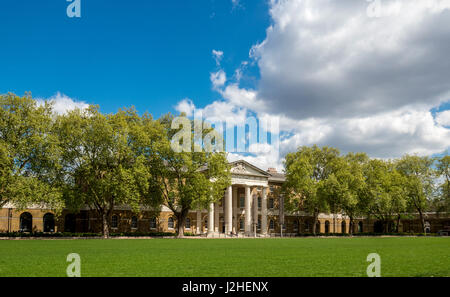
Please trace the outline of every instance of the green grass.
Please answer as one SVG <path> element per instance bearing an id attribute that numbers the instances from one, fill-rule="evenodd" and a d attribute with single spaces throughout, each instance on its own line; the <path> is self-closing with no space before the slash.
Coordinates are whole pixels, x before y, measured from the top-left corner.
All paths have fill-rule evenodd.
<path id="1" fill-rule="evenodd" d="M 81 276 L 185 276 L 189 277 L 212 276 L 232 277 L 237 276 L 254 277 L 277 276 L 365 276 L 368 264 L 366 260 L 368 253 L 378 253 L 381 258 L 381 276 L 450 276 L 450 238 L 298 238 L 296 239 L 219 239 L 214 240 L 192 239 L 179 240 L 175 239 L 100 240 L 10 240 L 0 241 L 0 276 L 64 276 L 68 264 L 65 259 L 69 253 L 78 253 L 81 257 Z"/>

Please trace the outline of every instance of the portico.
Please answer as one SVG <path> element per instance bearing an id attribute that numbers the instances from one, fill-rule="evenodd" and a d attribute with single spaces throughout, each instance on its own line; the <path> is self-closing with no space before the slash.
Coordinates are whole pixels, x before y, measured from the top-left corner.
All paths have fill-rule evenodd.
<path id="1" fill-rule="evenodd" d="M 257 234 L 263 236 L 267 235 L 267 199 L 270 174 L 245 161 L 237 161 L 231 163 L 232 185 L 227 188 L 222 203 L 211 203 L 208 210 L 208 237 L 214 237 L 222 233 L 229 235 L 245 234 L 247 236 L 254 236 Z M 224 228 L 219 230 L 219 219 L 223 217 Z"/>

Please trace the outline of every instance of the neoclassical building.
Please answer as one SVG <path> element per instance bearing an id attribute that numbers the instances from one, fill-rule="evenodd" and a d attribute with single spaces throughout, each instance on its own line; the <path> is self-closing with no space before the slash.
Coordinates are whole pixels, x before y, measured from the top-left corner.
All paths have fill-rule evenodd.
<path id="1" fill-rule="evenodd" d="M 349 218 L 340 214 L 320 214 L 316 223 L 309 214 L 304 212 L 292 213 L 286 212 L 284 208 L 284 199 L 280 192 L 280 188 L 285 180 L 285 176 L 272 168 L 265 171 L 243 160 L 231 162 L 232 185 L 226 189 L 224 197 L 221 201 L 211 204 L 207 210 L 191 210 L 185 223 L 185 232 L 208 237 L 245 236 L 265 237 L 270 236 L 294 236 L 301 233 L 311 233 L 314 223 L 318 233 L 348 233 L 350 226 Z M 86 208 L 77 213 L 72 213 L 65 211 L 58 217 L 50 210 L 35 206 L 23 211 L 16 210 L 13 205 L 5 205 L 0 211 L 0 232 L 42 232 L 99 233 L 101 229 L 101 221 L 92 210 Z M 176 232 L 176 221 L 171 211 L 163 206 L 160 211 L 153 211 L 143 208 L 139 213 L 135 213 L 128 207 L 124 206 L 115 208 L 110 224 L 112 233 L 121 233 L 138 232 L 142 233 L 163 232 Z M 378 221 L 360 218 L 355 221 L 352 227 L 354 233 L 363 232 L 383 232 Z M 426 214 L 426 223 L 430 232 L 436 232 L 450 226 L 450 218 L 431 214 Z M 417 218 L 413 217 L 407 220 L 402 220 L 400 226 L 400 232 L 420 232 L 421 226 Z"/>

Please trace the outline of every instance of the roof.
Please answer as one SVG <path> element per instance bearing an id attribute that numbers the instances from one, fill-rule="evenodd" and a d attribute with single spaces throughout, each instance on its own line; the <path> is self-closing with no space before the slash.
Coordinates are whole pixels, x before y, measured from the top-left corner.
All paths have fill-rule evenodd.
<path id="1" fill-rule="evenodd" d="M 270 177 L 270 173 L 267 172 L 252 164 L 244 160 L 239 160 L 237 161 L 236 161 L 229 163 L 231 166 L 236 165 L 243 164 L 254 170 L 260 174 L 264 176 Z"/>
<path id="2" fill-rule="evenodd" d="M 244 164 L 249 167 L 256 171 L 262 175 L 267 176 L 269 181 L 272 182 L 280 182 L 280 183 L 285 181 L 285 175 L 282 173 L 270 173 L 244 160 L 239 160 L 237 161 L 231 162 L 230 165 L 234 166 L 232 165 Z"/>
<path id="3" fill-rule="evenodd" d="M 271 177 L 270 175 L 269 180 L 271 182 L 285 182 L 286 179 L 285 174 L 281 173 L 270 173 Z"/>

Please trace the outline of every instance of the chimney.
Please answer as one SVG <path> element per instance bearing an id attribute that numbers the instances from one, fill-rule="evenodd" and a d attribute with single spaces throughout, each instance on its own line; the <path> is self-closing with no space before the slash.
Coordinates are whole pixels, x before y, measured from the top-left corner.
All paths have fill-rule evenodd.
<path id="1" fill-rule="evenodd" d="M 274 173 L 277 173 L 277 169 L 275 168 L 268 168 L 268 173 L 272 173 L 270 174 Z"/>

